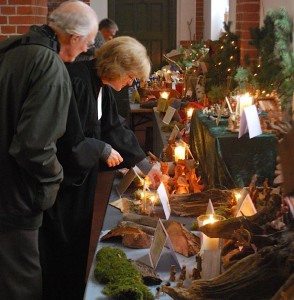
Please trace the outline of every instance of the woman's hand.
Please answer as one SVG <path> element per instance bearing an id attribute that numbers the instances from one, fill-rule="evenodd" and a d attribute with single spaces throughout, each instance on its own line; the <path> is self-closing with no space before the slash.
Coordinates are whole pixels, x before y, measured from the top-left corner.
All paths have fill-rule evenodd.
<path id="1" fill-rule="evenodd" d="M 112 149 L 110 154 L 107 160 L 106 159 L 106 164 L 110 167 L 114 167 L 118 165 L 123 162 L 123 158 L 121 156 L 116 150 Z"/>

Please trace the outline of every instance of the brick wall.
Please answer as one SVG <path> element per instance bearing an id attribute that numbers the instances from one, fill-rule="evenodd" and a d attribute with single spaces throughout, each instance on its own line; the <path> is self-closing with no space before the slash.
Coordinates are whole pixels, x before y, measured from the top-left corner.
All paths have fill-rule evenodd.
<path id="1" fill-rule="evenodd" d="M 195 29 L 195 33 L 196 37 L 195 38 L 197 42 L 203 40 L 204 32 L 204 0 L 196 0 L 196 20 L 195 24 L 196 28 Z"/>
<path id="2" fill-rule="evenodd" d="M 37 0 L 39 1 L 31 0 L 0 0 L 0 40 L 6 39 L 8 37 L 12 35 L 21 34 L 27 32 L 29 27 L 33 24 L 41 24 L 46 23 L 47 13 L 48 12 L 47 5 L 47 0 Z"/>
<path id="3" fill-rule="evenodd" d="M 0 0 L 0 40 L 3 40 L 13 35 L 22 34 L 27 32 L 30 26 L 34 24 L 39 25 L 47 23 L 47 15 L 60 4 L 66 0 L 4 0 Z M 90 4 L 90 0 L 84 0 L 85 3 Z"/>
<path id="4" fill-rule="evenodd" d="M 250 45 L 249 43 L 251 39 L 250 28 L 259 27 L 260 13 L 260 0 L 237 0 L 236 5 L 236 34 L 238 34 L 240 38 L 240 51 L 241 65 L 243 65 L 245 57 L 249 56 L 251 61 L 257 60 L 257 52 L 256 48 Z"/>

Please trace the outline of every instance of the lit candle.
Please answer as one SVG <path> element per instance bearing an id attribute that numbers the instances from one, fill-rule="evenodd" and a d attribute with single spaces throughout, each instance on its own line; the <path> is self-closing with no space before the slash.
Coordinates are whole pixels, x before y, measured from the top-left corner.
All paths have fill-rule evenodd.
<path id="1" fill-rule="evenodd" d="M 204 250 L 218 250 L 219 248 L 219 238 L 211 238 L 203 234 L 202 246 L 201 249 Z M 214 219 L 214 218 L 212 214 L 210 214 L 208 219 L 204 220 L 203 222 L 203 226 L 207 224 L 212 224 L 216 222 L 218 220 Z"/>
<path id="2" fill-rule="evenodd" d="M 187 114 L 186 112 L 187 116 L 187 119 L 190 120 L 193 114 L 194 109 L 193 108 L 189 108 L 188 110 L 187 108 Z"/>
<path id="3" fill-rule="evenodd" d="M 162 92 L 160 92 L 160 97 L 167 100 L 169 97 L 170 92 L 164 91 Z"/>
<path id="4" fill-rule="evenodd" d="M 245 94 L 241 96 L 240 95 L 239 102 L 239 114 L 241 117 L 244 109 L 244 107 L 245 107 L 249 106 L 253 104 L 252 97 L 248 94 L 250 93 L 247 93 Z"/>
<path id="5" fill-rule="evenodd" d="M 204 234 L 202 234 L 202 244 L 201 249 L 202 253 L 204 250 L 218 250 L 219 248 L 219 238 L 211 238 L 207 236 Z M 200 215 L 197 219 L 199 228 L 207 224 L 212 224 L 214 223 L 225 219 L 223 216 L 210 214 L 208 215 Z"/>
<path id="6" fill-rule="evenodd" d="M 174 149 L 174 158 L 176 163 L 179 160 L 184 160 L 185 158 L 185 152 L 186 148 L 185 150 L 186 147 L 181 145 L 177 145 Z"/>

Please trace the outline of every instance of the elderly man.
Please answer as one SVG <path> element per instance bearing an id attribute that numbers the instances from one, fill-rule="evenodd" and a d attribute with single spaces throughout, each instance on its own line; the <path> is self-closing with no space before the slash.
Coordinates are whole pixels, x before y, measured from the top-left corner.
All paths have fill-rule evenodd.
<path id="1" fill-rule="evenodd" d="M 0 142 L 1 146 L 0 155 L 1 166 L 0 183 L 0 299 L 16 299 L 29 300 L 42 298 L 42 280 L 38 246 L 38 231 L 42 221 L 43 211 L 52 206 L 55 200 L 60 183 L 63 179 L 63 169 L 56 156 L 56 142 L 65 133 L 68 110 L 72 91 L 70 78 L 63 62 L 72 62 L 80 53 L 85 51 L 93 45 L 98 28 L 98 21 L 95 12 L 87 5 L 80 1 L 66 1 L 52 12 L 48 20 L 48 25 L 38 26 L 32 26 L 29 32 L 23 36 L 13 37 L 4 41 L 0 42 L 0 103 L 1 107 L 0 118 L 1 129 Z"/>

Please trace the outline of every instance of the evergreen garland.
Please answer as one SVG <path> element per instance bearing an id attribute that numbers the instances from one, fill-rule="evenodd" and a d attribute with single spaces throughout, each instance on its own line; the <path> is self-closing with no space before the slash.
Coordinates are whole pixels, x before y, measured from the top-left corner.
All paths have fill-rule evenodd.
<path id="1" fill-rule="evenodd" d="M 283 7 L 278 9 L 269 11 L 264 21 L 264 26 L 260 28 L 251 29 L 252 40 L 251 44 L 258 48 L 260 59 L 259 63 L 253 66 L 253 73 L 259 89 L 268 92 L 275 90 L 278 92 L 283 106 L 288 102 L 291 101 L 294 90 L 294 55 L 291 44 L 292 40 L 293 23 L 288 14 L 287 10 Z"/>
<path id="2" fill-rule="evenodd" d="M 219 39 L 219 40 L 212 42 L 212 47 L 210 50 L 210 54 L 206 61 L 208 65 L 208 72 L 206 75 L 206 89 L 208 93 L 209 98 L 213 101 L 222 99 L 228 94 L 230 90 L 236 86 L 232 79 L 240 63 L 240 58 L 239 39 L 237 35 L 231 32 L 230 30 L 232 22 L 224 23 L 224 29 L 225 31 Z"/>

